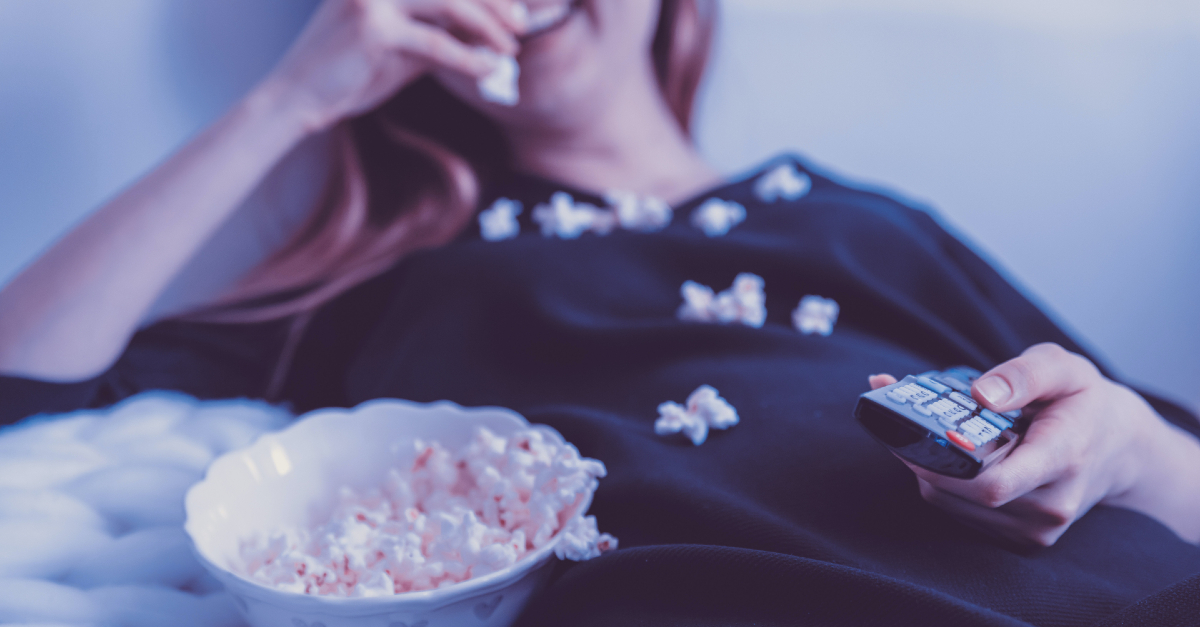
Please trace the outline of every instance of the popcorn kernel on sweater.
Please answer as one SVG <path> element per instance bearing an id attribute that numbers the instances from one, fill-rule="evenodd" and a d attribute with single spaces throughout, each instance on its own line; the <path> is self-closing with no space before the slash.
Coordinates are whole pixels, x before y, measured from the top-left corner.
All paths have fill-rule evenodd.
<path id="1" fill-rule="evenodd" d="M 833 300 L 813 295 L 807 295 L 802 298 L 796 310 L 793 311 L 792 317 L 794 326 L 803 334 L 818 334 L 826 337 L 831 334 L 838 317 L 840 309 L 838 303 Z"/>
<path id="2" fill-rule="evenodd" d="M 482 238 L 488 241 L 500 241 L 516 237 L 519 233 L 520 228 L 516 217 L 523 211 L 522 202 L 500 197 L 486 210 L 480 212 L 478 218 Z"/>
<path id="3" fill-rule="evenodd" d="M 746 216 L 746 211 L 743 205 L 735 202 L 725 201 L 718 198 L 710 198 L 692 212 L 690 220 L 692 225 L 700 229 L 709 237 L 717 237 L 725 235 L 735 226 L 743 221 Z"/>
<path id="4" fill-rule="evenodd" d="M 793 164 L 785 162 L 759 177 L 754 186 L 756 196 L 765 203 L 773 203 L 780 199 L 789 200 L 796 200 L 807 194 L 811 188 L 812 182 L 808 176 L 799 172 Z"/>
<path id="5" fill-rule="evenodd" d="M 708 385 L 701 385 L 688 398 L 684 407 L 670 400 L 658 406 L 660 416 L 655 423 L 655 432 L 659 435 L 667 435 L 681 432 L 697 446 L 706 441 L 710 429 L 726 429 L 737 424 L 739 419 L 736 409 L 720 396 L 716 389 Z"/>
<path id="6" fill-rule="evenodd" d="M 692 281 L 686 281 L 681 287 L 681 292 L 684 302 L 677 311 L 677 316 L 680 320 L 724 324 L 741 324 L 757 328 L 762 327 L 766 318 L 764 283 L 763 278 L 751 273 L 741 273 L 736 276 L 732 286 L 716 295 L 711 288 Z"/>

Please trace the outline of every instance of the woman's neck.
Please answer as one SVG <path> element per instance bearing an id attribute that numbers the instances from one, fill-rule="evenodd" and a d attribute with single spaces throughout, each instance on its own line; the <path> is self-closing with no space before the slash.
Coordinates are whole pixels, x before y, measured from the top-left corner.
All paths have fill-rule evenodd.
<path id="1" fill-rule="evenodd" d="M 668 108 L 649 69 L 651 77 L 630 77 L 629 84 L 608 90 L 612 97 L 553 127 L 511 129 L 508 134 L 514 153 L 514 165 L 517 170 L 556 180 L 580 189 L 597 192 L 615 189 L 656 196 L 674 204 L 685 200 L 721 182 L 722 176 L 703 160 Z"/>

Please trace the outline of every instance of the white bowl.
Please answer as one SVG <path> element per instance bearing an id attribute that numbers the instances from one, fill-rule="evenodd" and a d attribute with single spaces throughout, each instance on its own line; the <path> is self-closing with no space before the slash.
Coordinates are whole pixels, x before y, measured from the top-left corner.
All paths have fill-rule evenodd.
<path id="1" fill-rule="evenodd" d="M 303 595 L 269 588 L 238 575 L 226 568 L 239 554 L 240 540 L 285 527 L 308 527 L 327 519 L 336 503 L 338 489 L 343 486 L 364 489 L 381 485 L 389 468 L 410 466 L 415 458 L 413 439 L 436 440 L 451 450 L 468 444 L 480 425 L 503 437 L 530 426 L 522 416 L 502 408 L 464 408 L 446 401 L 426 405 L 383 398 L 365 403 L 351 410 L 325 409 L 311 412 L 280 432 L 264 434 L 252 446 L 223 455 L 211 464 L 204 480 L 192 487 L 186 495 L 186 529 L 200 562 L 227 588 L 248 622 L 255 627 L 501 627 L 512 624 L 531 595 L 544 585 L 555 560 L 551 560 L 559 536 L 506 569 L 440 589 L 406 593 L 390 597 L 348 598 Z M 533 426 L 554 442 L 565 443 L 561 436 L 550 427 Z M 589 491 L 572 516 L 582 516 L 592 501 Z"/>

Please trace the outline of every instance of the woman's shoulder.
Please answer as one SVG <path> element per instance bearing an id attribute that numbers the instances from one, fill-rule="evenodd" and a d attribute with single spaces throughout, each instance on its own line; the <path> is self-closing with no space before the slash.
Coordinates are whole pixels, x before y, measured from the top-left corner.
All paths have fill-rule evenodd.
<path id="1" fill-rule="evenodd" d="M 783 152 L 730 177 L 728 183 L 700 195 L 704 197 L 719 196 L 755 205 L 785 205 L 791 203 L 816 203 L 837 204 L 907 214 L 911 212 L 927 214 L 930 210 L 893 189 L 854 178 L 821 165 L 799 153 Z"/>
<path id="2" fill-rule="evenodd" d="M 730 177 L 727 182 L 694 197 L 676 209 L 690 213 L 715 199 L 742 205 L 749 215 L 793 215 L 802 222 L 799 226 L 820 230 L 827 236 L 853 238 L 856 231 L 886 231 L 896 238 L 914 238 L 922 240 L 956 238 L 944 226 L 944 222 L 933 209 L 893 189 L 853 178 L 827 168 L 798 153 L 784 152 Z"/>

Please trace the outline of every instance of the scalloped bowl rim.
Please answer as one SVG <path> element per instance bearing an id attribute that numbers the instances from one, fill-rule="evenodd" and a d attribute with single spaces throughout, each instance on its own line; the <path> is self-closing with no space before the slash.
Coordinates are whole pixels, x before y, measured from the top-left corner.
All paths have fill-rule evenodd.
<path id="1" fill-rule="evenodd" d="M 281 430 L 262 433 L 248 446 L 227 452 L 213 461 L 206 470 L 204 478 L 189 489 L 185 498 L 186 521 L 184 527 L 193 553 L 205 568 L 219 580 L 231 594 L 244 594 L 270 604 L 311 611 L 333 611 L 342 616 L 356 616 L 396 610 L 402 605 L 411 610 L 429 611 L 508 586 L 543 565 L 550 559 L 562 536 L 558 533 L 545 545 L 529 553 L 507 568 L 442 588 L 376 597 L 340 597 L 311 595 L 279 590 L 251 580 L 219 564 L 205 553 L 193 533 L 194 514 L 202 507 L 200 502 L 206 494 L 219 489 L 208 480 L 218 466 L 236 465 L 242 454 L 253 449 L 267 447 L 269 441 L 300 437 L 325 423 L 343 420 L 363 411 L 377 407 L 426 412 L 447 409 L 465 417 L 475 414 L 488 413 L 498 414 L 514 421 L 516 427 L 537 429 L 550 436 L 561 445 L 571 445 L 554 429 L 546 425 L 529 423 L 522 415 L 510 409 L 492 406 L 464 407 L 451 401 L 423 403 L 391 398 L 380 398 L 364 402 L 352 408 L 326 408 L 314 410 L 300 416 L 290 425 Z M 591 504 L 593 493 L 587 491 L 571 518 L 584 516 Z"/>

